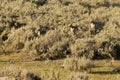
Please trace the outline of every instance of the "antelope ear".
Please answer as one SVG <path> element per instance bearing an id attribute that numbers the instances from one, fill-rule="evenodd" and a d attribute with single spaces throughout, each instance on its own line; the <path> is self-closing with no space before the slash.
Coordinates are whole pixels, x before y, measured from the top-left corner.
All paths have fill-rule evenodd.
<path id="1" fill-rule="evenodd" d="M 91 23 L 90 26 L 91 28 L 95 28 L 95 24 L 93 23 Z"/>
<path id="2" fill-rule="evenodd" d="M 73 27 L 72 24 L 67 25 L 70 27 Z"/>

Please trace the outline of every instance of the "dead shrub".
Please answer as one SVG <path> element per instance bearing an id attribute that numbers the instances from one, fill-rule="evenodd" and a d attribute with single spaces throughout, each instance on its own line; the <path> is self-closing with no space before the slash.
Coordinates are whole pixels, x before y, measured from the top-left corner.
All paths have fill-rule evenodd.
<path id="1" fill-rule="evenodd" d="M 49 70 L 47 71 L 49 72 L 45 72 L 41 74 L 41 76 L 42 80 L 60 80 L 60 70 L 55 71 L 55 69 L 51 69 Z"/>
<path id="2" fill-rule="evenodd" d="M 77 71 L 86 71 L 84 70 L 89 71 L 89 69 L 91 66 L 90 62 L 92 62 L 90 60 L 85 58 L 86 57 L 82 57 L 80 58 L 68 58 L 64 60 L 63 66 L 65 69 Z"/>
<path id="3" fill-rule="evenodd" d="M 2 68 L 4 69 L 0 70 L 0 74 L 1 76 L 5 76 L 12 77 L 18 80 L 18 79 L 21 80 L 41 80 L 41 78 L 40 78 L 36 75 L 33 73 L 26 71 L 28 70 L 23 70 L 20 66 L 12 65 L 8 66 L 10 67 L 4 67 Z"/>

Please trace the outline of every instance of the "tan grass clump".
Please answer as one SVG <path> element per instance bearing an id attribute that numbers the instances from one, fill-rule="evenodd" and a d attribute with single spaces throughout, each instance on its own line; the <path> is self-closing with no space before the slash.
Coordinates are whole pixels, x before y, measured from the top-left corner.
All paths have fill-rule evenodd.
<path id="1" fill-rule="evenodd" d="M 86 57 L 83 57 L 79 58 L 68 58 L 64 60 L 63 67 L 66 69 L 76 71 L 88 71 L 91 66 L 91 61 L 90 60 L 85 58 Z"/>
<path id="2" fill-rule="evenodd" d="M 17 79 L 22 80 L 41 80 L 41 78 L 40 78 L 36 75 L 33 73 L 26 71 L 28 70 L 23 70 L 20 66 L 12 65 L 8 66 L 10 67 L 5 67 L 1 70 L 0 71 L 0 76 L 3 76 L 3 79 L 5 77 L 9 80 L 10 79 L 11 80 L 11 78 L 14 80 L 14 79 L 17 80 L 15 79 L 19 80 Z"/>

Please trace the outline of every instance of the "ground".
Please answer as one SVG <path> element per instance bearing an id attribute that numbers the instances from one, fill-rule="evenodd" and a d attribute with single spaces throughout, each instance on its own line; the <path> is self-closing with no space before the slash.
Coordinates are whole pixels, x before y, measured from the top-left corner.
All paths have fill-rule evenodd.
<path id="1" fill-rule="evenodd" d="M 66 80 L 67 78 L 73 71 L 68 70 L 64 69 L 62 65 L 64 60 L 64 59 L 57 60 L 53 60 L 37 61 L 23 61 L 25 62 L 20 61 L 18 57 L 14 55 L 10 55 L 12 56 L 6 57 L 8 56 L 0 56 L 1 57 L 0 60 L 0 70 L 4 67 L 15 66 L 19 66 L 23 69 L 25 69 L 31 72 L 37 73 L 39 76 L 43 76 L 48 74 L 52 74 L 49 72 L 53 71 L 51 72 L 55 72 L 56 75 L 58 71 L 59 75 L 59 79 L 62 80 Z M 114 61 L 113 65 L 110 65 L 108 61 L 109 60 L 93 60 L 92 63 L 93 64 L 95 65 L 92 67 L 90 72 L 88 72 L 88 77 L 89 75 L 90 80 L 119 80 L 120 78 L 120 74 L 115 72 L 114 71 L 115 67 L 116 67 L 120 66 L 120 61 L 116 60 Z M 13 57 L 14 56 L 14 59 Z"/>

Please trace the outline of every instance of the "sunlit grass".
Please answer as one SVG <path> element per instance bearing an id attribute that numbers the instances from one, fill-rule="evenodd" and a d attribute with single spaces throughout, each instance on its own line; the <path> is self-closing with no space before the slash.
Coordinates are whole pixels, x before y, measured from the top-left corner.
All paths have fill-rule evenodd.
<path id="1" fill-rule="evenodd" d="M 0 69 L 1 69 L 6 66 L 15 65 L 19 66 L 23 69 L 25 69 L 31 72 L 33 72 L 39 74 L 39 76 L 44 75 L 45 73 L 45 75 L 50 73 L 51 69 L 52 70 L 55 72 L 59 72 L 60 74 L 60 80 L 64 80 L 69 76 L 71 72 L 72 72 L 74 71 L 66 70 L 60 65 L 63 63 L 63 60 L 61 60 L 51 61 L 51 60 L 47 62 L 45 61 L 40 61 L 24 62 L 16 62 L 13 64 L 14 63 L 4 62 L 0 62 Z M 90 80 L 116 80 L 120 78 L 120 74 L 118 73 L 112 73 L 112 71 L 114 68 L 115 67 L 108 66 L 104 66 L 103 64 L 103 60 L 99 60 L 101 61 L 94 61 L 92 62 L 96 65 L 91 69 L 91 71 L 92 72 L 88 73 Z M 119 64 L 120 61 L 115 61 L 117 65 L 118 64 Z"/>

